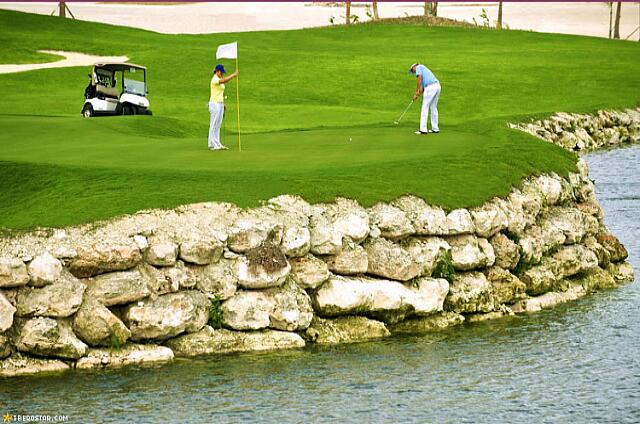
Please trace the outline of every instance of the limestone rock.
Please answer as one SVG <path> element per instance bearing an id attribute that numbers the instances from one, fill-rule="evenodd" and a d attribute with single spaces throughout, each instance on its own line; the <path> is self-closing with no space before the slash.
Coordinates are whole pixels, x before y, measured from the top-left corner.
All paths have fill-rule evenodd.
<path id="1" fill-rule="evenodd" d="M 540 265 L 535 266 L 525 271 L 520 275 L 520 279 L 527 285 L 527 293 L 532 294 L 540 294 L 554 289 L 555 283 L 562 279 L 576 274 L 594 269 L 598 266 L 598 259 L 594 253 L 582 245 L 573 245 L 560 248 L 553 256 L 544 258 Z"/>
<path id="2" fill-rule="evenodd" d="M 271 244 L 264 244 L 248 251 L 246 257 L 240 257 L 237 262 L 237 273 L 239 286 L 249 289 L 259 289 L 278 286 L 282 284 L 291 271 L 291 267 L 282 251 L 277 247 Z"/>
<path id="3" fill-rule="evenodd" d="M 512 304 L 521 299 L 526 298 L 526 285 L 515 276 L 509 272 L 509 271 L 496 266 L 485 271 L 485 275 L 491 286 L 491 291 L 495 305 L 506 304 Z"/>
<path id="4" fill-rule="evenodd" d="M 431 276 L 436 265 L 438 258 L 442 255 L 451 250 L 451 246 L 444 239 L 437 237 L 428 237 L 424 238 L 412 238 L 404 241 L 401 245 L 411 256 L 421 269 L 419 275 L 427 277 Z"/>
<path id="5" fill-rule="evenodd" d="M 615 236 L 609 233 L 603 232 L 599 232 L 596 236 L 597 241 L 609 252 L 610 256 L 610 260 L 613 262 L 618 262 L 627 259 L 628 253 L 626 249 Z"/>
<path id="6" fill-rule="evenodd" d="M 171 362 L 174 358 L 174 354 L 169 347 L 146 344 L 142 345 L 138 344 L 127 344 L 123 348 L 117 349 L 89 349 L 86 356 L 78 360 L 76 364 L 76 368 L 81 369 L 91 369 L 118 368 L 124 366 L 133 365 L 154 364 Z"/>
<path id="7" fill-rule="evenodd" d="M 308 327 L 303 335 L 306 340 L 320 344 L 329 344 L 352 343 L 387 337 L 391 334 L 384 323 L 363 317 L 359 316 L 347 316 L 330 319 L 326 319 L 314 317 L 310 327 Z"/>
<path id="8" fill-rule="evenodd" d="M 208 239 L 194 239 L 182 241 L 180 244 L 179 255 L 181 259 L 187 262 L 199 265 L 206 265 L 220 261 L 223 251 L 223 246 L 217 239 L 213 238 Z"/>
<path id="9" fill-rule="evenodd" d="M 337 276 L 332 278 L 321 287 L 312 297 L 314 308 L 319 315 L 326 317 L 330 317 L 342 315 L 366 315 L 379 318 L 387 322 L 397 321 L 412 313 L 421 315 L 425 315 L 442 310 L 442 304 L 449 288 L 446 280 L 425 278 L 416 279 L 413 285 L 405 285 L 398 282 L 386 280 L 377 280 L 366 278 L 341 277 Z"/>
<path id="10" fill-rule="evenodd" d="M 448 238 L 447 240 L 451 247 L 451 255 L 454 269 L 464 271 L 487 267 L 493 265 L 495 261 L 495 256 L 492 245 L 485 239 L 479 239 L 472 235 L 462 235 Z"/>
<path id="11" fill-rule="evenodd" d="M 565 236 L 564 244 L 574 244 L 580 242 L 586 235 L 593 234 L 597 231 L 599 224 L 597 218 L 588 215 L 576 208 L 561 208 L 557 207 L 552 209 L 542 220 L 540 224 L 542 226 L 550 225 L 555 228 Z"/>
<path id="12" fill-rule="evenodd" d="M 559 177 L 546 175 L 541 175 L 536 178 L 536 182 L 538 187 L 540 191 L 543 195 L 546 201 L 546 204 L 550 206 L 557 204 L 561 197 L 562 190 L 562 186 Z"/>
<path id="13" fill-rule="evenodd" d="M 272 308 L 269 314 L 269 327 L 280 330 L 291 331 L 298 331 L 306 329 L 310 324 L 314 314 L 310 297 L 305 291 L 292 280 L 288 279 L 283 286 L 269 289 L 263 292 L 272 305 Z"/>
<path id="14" fill-rule="evenodd" d="M 238 281 L 236 269 L 237 265 L 236 260 L 230 259 L 222 259 L 218 262 L 202 267 L 189 267 L 197 282 L 196 287 L 210 298 L 216 296 L 222 300 L 225 300 L 231 297 L 236 293 Z"/>
<path id="15" fill-rule="evenodd" d="M 400 209 L 394 206 L 389 205 L 385 203 L 378 203 L 368 210 L 371 225 L 372 224 L 376 226 L 381 232 L 382 236 L 394 240 L 404 238 L 415 233 L 415 230 L 411 222 L 405 213 Z"/>
<path id="16" fill-rule="evenodd" d="M 266 242 L 271 242 L 275 244 L 280 244 L 283 232 L 283 225 L 275 222 L 267 216 L 263 215 L 260 210 L 246 211 L 235 221 L 229 231 L 229 236 L 227 240 L 228 247 L 233 251 L 239 253 L 243 253 L 255 248 Z"/>
<path id="17" fill-rule="evenodd" d="M 158 340 L 164 340 L 185 332 L 195 332 L 200 330 L 206 323 L 208 319 L 210 303 L 206 296 L 199 292 L 192 290 L 166 294 L 151 300 L 142 301 L 124 308 L 122 314 L 123 321 L 131 331 L 131 339 L 136 341 L 153 339 Z"/>
<path id="18" fill-rule="evenodd" d="M 610 256 L 610 252 L 603 246 L 599 243 L 595 237 L 590 235 L 590 236 L 585 237 L 582 243 L 585 247 L 592 251 L 596 256 L 598 260 L 598 265 L 603 268 L 606 268 L 609 264 L 611 260 Z"/>
<path id="19" fill-rule="evenodd" d="M 139 270 L 125 271 L 115 272 L 99 275 L 93 278 L 85 279 L 84 282 L 87 286 L 87 296 L 95 299 L 107 306 L 122 305 L 138 301 L 150 295 L 150 291 L 148 287 L 147 282 Z"/>
<path id="20" fill-rule="evenodd" d="M 66 371 L 70 368 L 66 363 L 59 360 L 35 358 L 18 354 L 15 354 L 10 357 L 1 361 L 0 362 L 0 377 L 11 377 L 41 373 L 50 373 Z"/>
<path id="21" fill-rule="evenodd" d="M 35 257 L 28 265 L 28 271 L 30 278 L 30 285 L 40 287 L 55 282 L 61 275 L 63 267 L 60 261 L 48 252 L 46 252 Z"/>
<path id="22" fill-rule="evenodd" d="M 142 263 L 137 268 L 152 293 L 159 295 L 178 291 L 180 287 L 180 279 L 189 278 L 185 272 L 176 272 L 176 267 L 167 267 L 157 268 L 146 263 Z M 165 272 L 165 270 L 173 270 L 170 272 Z"/>
<path id="23" fill-rule="evenodd" d="M 391 202 L 391 205 L 403 211 L 411 222 L 418 235 L 444 235 L 448 234 L 448 226 L 447 217 L 445 213 L 441 208 L 429 206 L 423 199 L 410 195 L 405 195 Z"/>
<path id="24" fill-rule="evenodd" d="M 90 277 L 99 274 L 112 271 L 120 271 L 132 268 L 141 261 L 142 257 L 137 245 L 133 242 L 126 244 L 96 244 L 89 247 L 81 247 L 77 249 L 77 255 L 69 264 L 69 269 L 73 275 L 79 278 Z"/>
<path id="25" fill-rule="evenodd" d="M 314 289 L 318 287 L 328 279 L 330 275 L 328 265 L 323 261 L 310 254 L 300 258 L 294 258 L 290 260 L 291 270 L 291 277 L 299 286 L 305 289 Z"/>
<path id="26" fill-rule="evenodd" d="M 446 216 L 447 228 L 447 234 L 451 235 L 468 234 L 473 234 L 476 230 L 472 217 L 468 210 L 464 209 L 457 209 L 452 211 Z"/>
<path id="27" fill-rule="evenodd" d="M 495 256 L 495 265 L 502 268 L 510 270 L 514 269 L 517 265 L 520 259 L 520 253 L 518 245 L 502 233 L 498 233 L 491 238 L 490 242 L 493 248 Z"/>
<path id="28" fill-rule="evenodd" d="M 453 326 L 462 324 L 465 320 L 464 316 L 460 314 L 452 312 L 441 312 L 441 313 L 425 317 L 411 318 L 397 323 L 391 326 L 390 329 L 393 334 L 422 334 L 440 330 Z"/>
<path id="29" fill-rule="evenodd" d="M 296 226 L 289 226 L 285 228 L 282 239 L 281 248 L 284 254 L 288 257 L 300 257 L 305 255 L 309 252 L 311 245 L 311 235 L 308 228 Z"/>
<path id="30" fill-rule="evenodd" d="M 83 342 L 76 337 L 68 323 L 64 321 L 59 321 L 49 318 L 40 317 L 31 319 L 25 322 L 21 329 L 16 341 L 16 347 L 19 351 L 33 354 L 41 356 L 57 357 L 65 359 L 76 359 L 81 357 L 85 354 L 87 347 Z"/>
<path id="31" fill-rule="evenodd" d="M 310 224 L 310 251 L 316 255 L 334 255 L 339 253 L 342 248 L 342 234 L 334 230 L 327 218 L 320 214 L 311 215 Z"/>
<path id="32" fill-rule="evenodd" d="M 327 263 L 329 270 L 336 274 L 347 275 L 363 274 L 367 272 L 368 268 L 368 258 L 367 253 L 362 246 L 352 244 L 352 245 L 344 249 L 336 255 L 330 256 L 326 256 L 322 259 Z"/>
<path id="33" fill-rule="evenodd" d="M 222 303 L 223 323 L 225 326 L 236 330 L 256 330 L 269 327 L 270 321 L 270 314 L 273 309 L 273 304 L 262 291 L 239 291 L 234 296 Z"/>
<path id="34" fill-rule="evenodd" d="M 420 275 L 424 268 L 415 261 L 414 257 L 406 250 L 402 247 L 382 238 L 368 240 L 365 245 L 365 249 L 368 257 L 368 273 L 374 275 L 401 281 L 407 281 Z"/>
<path id="35" fill-rule="evenodd" d="M 16 312 L 16 308 L 8 301 L 4 294 L 0 293 L 0 333 L 1 333 L 7 330 L 12 326 L 13 322 L 14 313 Z"/>
<path id="36" fill-rule="evenodd" d="M 595 268 L 584 273 L 572 281 L 581 285 L 588 294 L 602 289 L 613 288 L 617 287 L 617 282 L 612 274 L 596 266 Z"/>
<path id="37" fill-rule="evenodd" d="M 511 316 L 515 314 L 508 308 L 505 308 L 505 310 L 501 310 L 484 313 L 478 313 L 467 315 L 465 321 L 470 323 L 474 323 L 494 320 L 502 318 L 507 316 Z"/>
<path id="38" fill-rule="evenodd" d="M 9 288 L 23 286 L 29 282 L 29 276 L 24 262 L 16 258 L 0 258 L 0 288 Z"/>
<path id="39" fill-rule="evenodd" d="M 547 222 L 542 222 L 540 226 L 534 226 L 527 229 L 518 241 L 521 251 L 523 257 L 534 263 L 538 263 L 546 252 L 559 246 L 565 243 L 566 238 L 561 230 Z"/>
<path id="40" fill-rule="evenodd" d="M 179 248 L 177 244 L 167 239 L 150 239 L 149 247 L 145 252 L 145 261 L 150 264 L 157 266 L 171 266 L 175 264 L 178 256 Z"/>
<path id="41" fill-rule="evenodd" d="M 304 340 L 296 333 L 272 330 L 267 330 L 247 332 L 232 331 L 224 329 L 215 330 L 207 326 L 197 333 L 183 335 L 167 341 L 167 345 L 180 357 L 191 357 L 238 352 L 261 351 L 283 349 L 301 348 L 305 346 Z"/>
<path id="42" fill-rule="evenodd" d="M 85 297 L 84 302 L 73 318 L 73 330 L 83 342 L 91 346 L 104 346 L 111 347 L 124 345 L 131 335 L 129 329 L 106 307 L 93 299 Z"/>
<path id="43" fill-rule="evenodd" d="M 504 229 L 508 228 L 508 220 L 507 216 L 503 210 L 501 201 L 497 199 L 487 203 L 481 207 L 475 209 L 470 212 L 472 217 L 476 233 L 480 237 L 489 238 Z"/>
<path id="44" fill-rule="evenodd" d="M 458 313 L 469 312 L 489 312 L 493 310 L 494 304 L 491 289 L 491 285 L 483 273 L 477 272 L 467 272 L 465 273 L 456 274 L 453 282 L 450 287 L 448 295 L 445 300 L 444 305 L 445 310 Z"/>
<path id="45" fill-rule="evenodd" d="M 40 288 L 24 287 L 19 290 L 16 296 L 16 315 L 23 317 L 39 316 L 52 317 L 68 317 L 77 311 L 81 304 L 86 287 L 70 274 L 64 271 L 57 282 Z"/>
<path id="46" fill-rule="evenodd" d="M 12 351 L 10 341 L 6 334 L 4 334 L 0 333 L 0 359 L 3 359 L 11 355 Z M 1 372 L 0 372 L 0 376 L 2 376 Z M 1 370 L 1 364 L 0 366 L 0 370 Z M 0 360 L 0 364 L 2 363 Z"/>
<path id="47" fill-rule="evenodd" d="M 282 210 L 293 211 L 299 215 L 303 217 L 309 217 L 312 213 L 312 209 L 311 205 L 299 196 L 291 195 L 281 195 L 274 198 L 268 200 L 268 203 L 277 207 Z"/>
<path id="48" fill-rule="evenodd" d="M 578 284 L 574 284 L 569 287 L 567 291 L 563 292 L 549 292 L 539 296 L 526 299 L 519 302 L 511 308 L 516 313 L 527 312 L 533 312 L 552 307 L 562 303 L 578 299 L 586 294 L 584 288 Z"/>
<path id="49" fill-rule="evenodd" d="M 626 262 L 621 262 L 617 263 L 610 263 L 607 268 L 607 271 L 613 276 L 616 281 L 621 282 L 630 282 L 634 280 L 634 271 L 630 264 Z"/>
<path id="50" fill-rule="evenodd" d="M 369 217 L 365 209 L 360 206 L 356 201 L 349 199 L 337 198 L 335 203 L 331 204 L 326 208 L 325 213 L 332 224 L 334 230 L 353 241 L 359 243 L 366 239 L 369 232 Z"/>
<path id="51" fill-rule="evenodd" d="M 270 327 L 276 329 L 290 331 L 302 330 L 308 327 L 313 316 L 313 310 L 310 299 L 306 292 L 290 279 L 283 286 L 258 292 L 254 291 L 244 291 L 240 292 L 222 304 L 223 324 L 227 327 L 237 330 L 256 330 Z"/>

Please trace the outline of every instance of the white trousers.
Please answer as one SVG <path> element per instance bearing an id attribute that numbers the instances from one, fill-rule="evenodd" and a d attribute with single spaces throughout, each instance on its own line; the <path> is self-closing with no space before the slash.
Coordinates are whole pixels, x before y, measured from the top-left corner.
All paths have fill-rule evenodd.
<path id="1" fill-rule="evenodd" d="M 436 132 L 439 131 L 437 105 L 441 90 L 441 85 L 438 83 L 434 83 L 426 86 L 423 93 L 423 97 L 420 121 L 420 132 L 427 132 L 428 115 L 430 110 L 431 116 L 431 129 Z"/>
<path id="2" fill-rule="evenodd" d="M 224 115 L 224 103 L 218 102 L 209 102 L 208 107 L 210 114 L 210 123 L 208 139 L 208 148 L 218 148 L 222 147 L 220 140 L 220 129 L 221 125 Z"/>

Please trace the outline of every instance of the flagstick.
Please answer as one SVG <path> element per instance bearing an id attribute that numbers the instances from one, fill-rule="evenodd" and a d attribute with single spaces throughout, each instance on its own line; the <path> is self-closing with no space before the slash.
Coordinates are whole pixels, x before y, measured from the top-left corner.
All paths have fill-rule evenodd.
<path id="1" fill-rule="evenodd" d="M 237 74 L 236 79 L 236 87 L 237 109 L 237 118 L 238 140 L 238 151 L 241 152 L 240 126 L 240 114 L 239 93 L 239 77 Z M 236 56 L 236 73 L 238 70 L 238 62 L 237 53 Z"/>

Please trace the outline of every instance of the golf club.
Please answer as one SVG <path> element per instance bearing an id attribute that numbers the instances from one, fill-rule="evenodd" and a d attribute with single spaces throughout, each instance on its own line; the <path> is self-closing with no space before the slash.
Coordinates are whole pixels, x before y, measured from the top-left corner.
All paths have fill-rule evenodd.
<path id="1" fill-rule="evenodd" d="M 405 109 L 397 120 L 395 121 L 394 122 L 395 125 L 398 125 L 401 120 L 406 113 L 414 102 L 414 100 L 412 99 L 408 106 Z"/>

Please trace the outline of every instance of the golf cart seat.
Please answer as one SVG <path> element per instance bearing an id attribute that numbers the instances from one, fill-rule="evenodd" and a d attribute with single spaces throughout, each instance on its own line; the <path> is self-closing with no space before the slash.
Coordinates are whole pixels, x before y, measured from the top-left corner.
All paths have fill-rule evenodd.
<path id="1" fill-rule="evenodd" d="M 103 85 L 99 84 L 96 87 L 96 91 L 98 95 L 102 95 L 106 98 L 113 98 L 118 99 L 119 97 L 118 90 L 114 87 L 107 87 Z"/>

